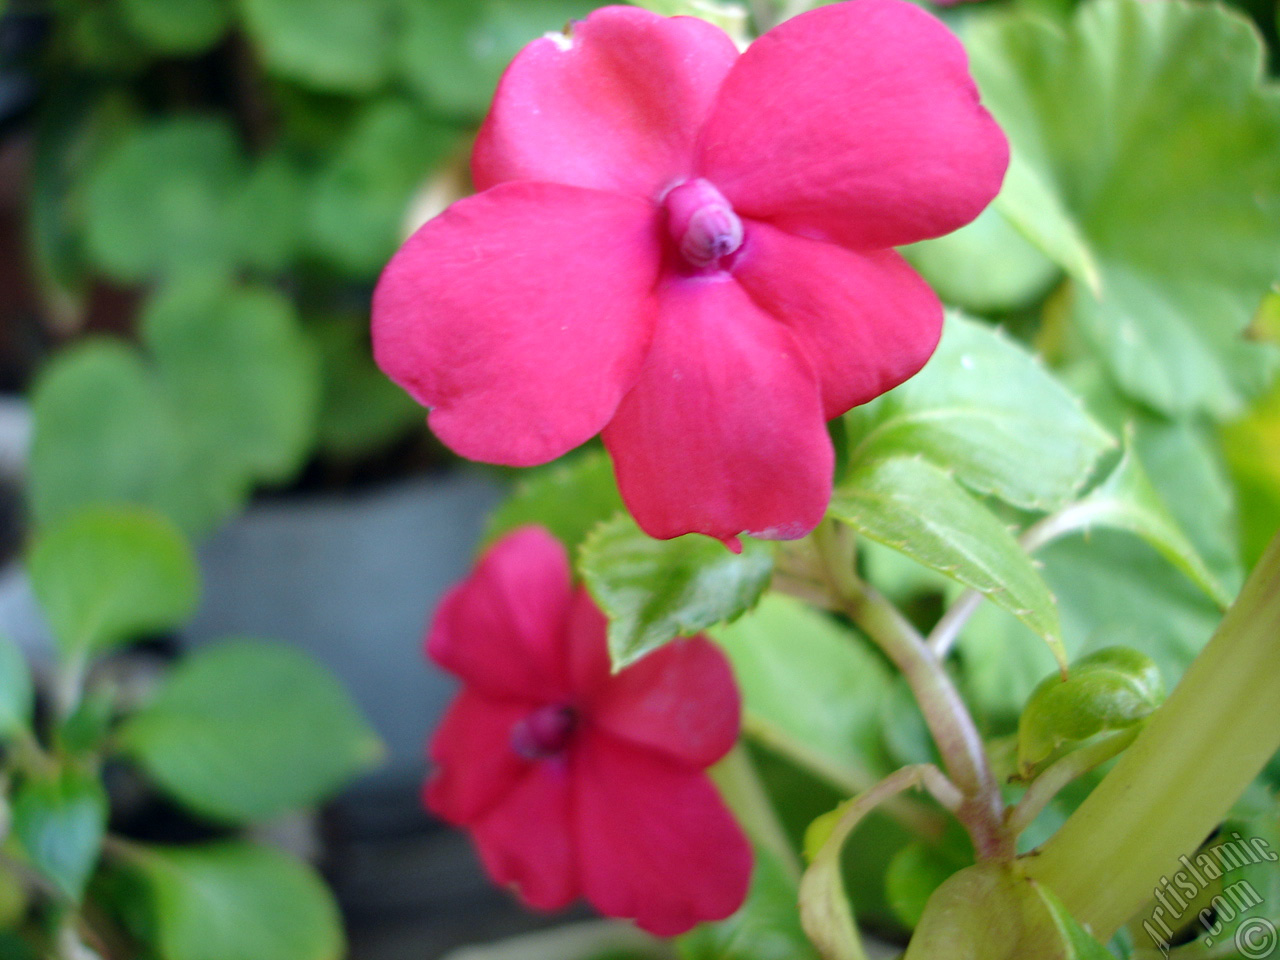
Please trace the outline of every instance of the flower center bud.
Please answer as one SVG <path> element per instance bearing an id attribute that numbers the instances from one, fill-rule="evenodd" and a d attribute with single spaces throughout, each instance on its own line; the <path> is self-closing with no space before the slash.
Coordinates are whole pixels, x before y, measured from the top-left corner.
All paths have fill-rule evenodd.
<path id="1" fill-rule="evenodd" d="M 536 710 L 516 723 L 511 732 L 511 747 L 518 755 L 528 760 L 539 760 L 559 754 L 567 747 L 576 723 L 576 714 L 572 708 L 562 705 L 547 705 Z"/>
<path id="2" fill-rule="evenodd" d="M 723 195 L 710 183 L 702 178 L 682 183 L 670 191 L 664 199 L 670 235 L 686 262 L 698 268 L 706 268 L 739 249 L 743 240 L 743 229 L 741 221 Z"/>

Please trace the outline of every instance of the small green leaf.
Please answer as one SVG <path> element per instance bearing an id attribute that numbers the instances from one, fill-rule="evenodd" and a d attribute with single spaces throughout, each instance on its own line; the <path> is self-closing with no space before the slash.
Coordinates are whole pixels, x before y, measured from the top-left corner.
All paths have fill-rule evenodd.
<path id="1" fill-rule="evenodd" d="M 125 20 L 133 31 L 159 51 L 176 54 L 191 54 L 200 52 L 213 45 L 225 32 L 231 22 L 232 10 L 228 0 L 120 0 Z"/>
<path id="2" fill-rule="evenodd" d="M 110 508 L 85 508 L 45 531 L 33 545 L 26 564 L 34 592 L 46 615 L 64 659 L 108 648 L 143 635 L 171 629 L 182 623 L 195 609 L 199 591 L 198 571 L 192 550 L 179 531 L 165 518 L 144 509 L 123 506 Z"/>
<path id="3" fill-rule="evenodd" d="M 13 803 L 13 831 L 31 864 L 71 901 L 78 902 L 97 862 L 107 819 L 107 798 L 98 780 L 72 768 L 66 768 L 50 777 L 38 777 L 27 780 L 18 788 Z"/>
<path id="4" fill-rule="evenodd" d="M 257 45 L 268 68 L 280 75 L 318 89 L 338 92 L 368 94 L 381 84 L 388 70 L 394 29 L 393 6 L 388 0 L 362 0 L 357 5 L 345 0 L 241 0 L 247 30 Z"/>
<path id="5" fill-rule="evenodd" d="M 594 598 L 609 618 L 609 647 L 615 669 L 621 669 L 679 635 L 690 635 L 741 615 L 759 599 L 774 571 L 772 546 L 760 541 L 744 540 L 742 554 L 734 554 L 718 541 L 695 534 L 661 542 L 645 535 L 628 516 L 622 515 L 595 528 L 580 549 L 580 571 Z"/>
<path id="6" fill-rule="evenodd" d="M 297 253 L 302 241 L 308 185 L 292 160 L 282 151 L 274 151 L 265 155 L 255 163 L 227 212 L 231 246 L 240 262 L 261 271 L 274 272 L 285 269 Z"/>
<path id="7" fill-rule="evenodd" d="M 510 497 L 489 516 L 483 541 L 490 544 L 512 529 L 529 524 L 541 525 L 558 537 L 572 555 L 594 526 L 624 509 L 608 456 L 601 450 L 587 452 L 535 472 L 518 483 Z"/>
<path id="8" fill-rule="evenodd" d="M 950 475 L 921 459 L 893 458 L 862 463 L 835 492 L 829 512 L 869 538 L 898 550 L 920 563 L 986 595 L 992 601 L 1010 611 L 1049 644 L 1060 662 L 1065 663 L 1058 614 L 1051 594 L 1029 558 L 1003 524 L 987 508 L 963 490 Z"/>
<path id="9" fill-rule="evenodd" d="M 1025 777 L 1065 745 L 1080 742 L 1102 734 L 1127 729 L 1147 718 L 1165 699 L 1165 687 L 1157 666 L 1148 656 L 1127 648 L 1113 647 L 1096 651 L 1073 663 L 1066 679 L 1056 674 L 1047 677 L 1033 693 L 1026 706 L 1019 724 L 1018 751 L 1019 767 Z"/>
<path id="10" fill-rule="evenodd" d="M 265 819 L 316 804 L 380 758 L 381 748 L 376 737 L 338 682 L 322 667 L 291 646 L 240 639 L 202 650 L 182 661 L 149 704 L 127 720 L 118 733 L 120 747 L 146 770 L 163 788 L 192 809 L 216 819 L 237 822 Z"/>
<path id="11" fill-rule="evenodd" d="M 29 667 L 21 650 L 11 641 L 0 634 L 0 741 L 30 724 L 34 700 L 34 694 Z"/>
<path id="12" fill-rule="evenodd" d="M 912 841 L 895 853 L 886 873 L 886 892 L 888 900 L 897 917 L 909 928 L 914 929 L 920 922 L 929 899 L 938 888 L 964 864 L 953 862 L 935 847 L 920 841 Z"/>
<path id="13" fill-rule="evenodd" d="M 939 348 L 920 374 L 846 418 L 859 432 L 850 460 L 853 467 L 864 459 L 917 454 L 951 472 L 970 489 L 1027 509 L 1050 510 L 1068 502 L 1086 482 L 1100 456 L 1115 442 L 1086 412 L 1079 400 L 1065 389 L 1031 352 L 988 325 L 954 314 L 948 316 Z"/>
<path id="14" fill-rule="evenodd" d="M 140 847 L 133 859 L 133 866 L 142 876 L 151 894 L 156 934 L 155 944 L 160 960 L 338 960 L 346 953 L 337 904 L 313 868 L 279 851 L 236 841 L 201 847 Z"/>

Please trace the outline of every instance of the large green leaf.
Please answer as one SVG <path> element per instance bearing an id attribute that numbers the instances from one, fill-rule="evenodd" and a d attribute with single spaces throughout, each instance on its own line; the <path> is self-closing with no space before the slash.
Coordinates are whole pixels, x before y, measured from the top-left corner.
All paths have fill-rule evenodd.
<path id="1" fill-rule="evenodd" d="M 175 628 L 194 611 L 200 589 L 194 553 L 180 532 L 165 518 L 139 507 L 85 508 L 46 530 L 35 542 L 26 561 L 32 587 L 44 611 L 63 656 L 69 658 L 116 645 L 139 636 Z"/>
<path id="2" fill-rule="evenodd" d="M 510 497 L 490 515 L 485 532 L 485 542 L 491 542 L 513 529 L 527 524 L 536 524 L 548 528 L 573 554 L 594 526 L 624 509 L 610 461 L 604 451 L 595 449 L 535 472 L 519 482 Z"/>
<path id="3" fill-rule="evenodd" d="M 121 9 L 130 28 L 159 51 L 176 54 L 192 54 L 203 50 L 214 44 L 224 33 L 231 22 L 232 10 L 230 0 L 121 0 Z"/>
<path id="4" fill-rule="evenodd" d="M 345 952 L 339 912 L 330 892 L 312 868 L 279 851 L 246 843 L 230 842 L 201 847 L 149 847 L 140 849 L 132 859 L 133 868 L 141 874 L 150 894 L 155 931 L 154 946 L 161 960 L 338 960 Z"/>
<path id="5" fill-rule="evenodd" d="M 1061 662 L 1061 627 L 1052 596 L 1031 561 L 1001 521 L 942 470 L 921 459 L 896 457 L 866 462 L 856 468 L 834 494 L 830 512 L 868 538 L 894 548 L 922 564 L 980 592 L 1015 615 L 1049 644 Z"/>
<path id="6" fill-rule="evenodd" d="M 445 112 L 462 116 L 480 116 L 486 111 L 501 72 L 522 47 L 546 33 L 564 28 L 570 20 L 584 17 L 595 7 L 603 5 L 595 0 L 402 0 L 407 18 L 400 48 L 401 66 L 408 84 L 430 105 Z"/>
<path id="7" fill-rule="evenodd" d="M 247 28 L 269 69 L 291 79 L 320 89 L 351 93 L 371 93 L 386 76 L 395 26 L 393 4 L 387 0 L 362 0 L 358 4 L 345 0 L 240 0 Z"/>
<path id="8" fill-rule="evenodd" d="M 1241 335 L 1278 273 L 1274 251 L 1280 243 L 1280 98 L 1262 79 L 1263 46 L 1251 23 L 1226 8 L 1174 0 L 1153 4 L 1137 0 L 1091 0 L 1063 30 L 1027 15 L 996 16 L 966 33 L 972 65 L 986 102 L 1010 137 L 1017 167 L 1025 166 L 1063 208 L 1084 237 L 1100 275 L 1096 293 L 1085 282 L 1073 285 L 1069 312 L 1077 328 L 1100 353 L 1126 392 L 1165 412 L 1229 414 L 1265 386 L 1274 351 L 1246 343 Z M 1042 205 L 1031 189 L 1023 209 Z M 1019 217 L 1006 203 L 1000 209 L 1017 223 Z"/>
<path id="9" fill-rule="evenodd" d="M 166 790 L 193 810 L 226 821 L 254 821 L 315 805 L 379 758 L 381 745 L 342 687 L 326 670 L 294 648 L 278 643 L 240 640 L 199 651 L 183 661 L 161 687 L 155 699 L 125 722 L 119 733 L 119 744 Z"/>
<path id="10" fill-rule="evenodd" d="M 873 403 L 857 410 L 847 420 L 859 436 L 849 458 L 854 467 L 863 459 L 916 453 L 949 471 L 970 488 L 1024 508 L 1051 509 L 1068 501 L 1087 480 L 1097 459 L 1114 441 L 1084 410 L 1080 401 L 1065 389 L 1030 352 L 991 327 L 958 315 L 949 315 L 938 350 L 921 373 Z"/>
<path id="11" fill-rule="evenodd" d="M 98 780 L 73 768 L 66 769 L 24 781 L 14 796 L 12 814 L 13 832 L 30 863 L 70 901 L 78 901 L 97 862 L 107 819 L 107 797 Z"/>
<path id="12" fill-rule="evenodd" d="M 621 515 L 595 528 L 580 547 L 580 571 L 596 602 L 609 617 L 609 647 L 614 666 L 619 670 L 679 635 L 690 635 L 741 615 L 759 599 L 774 571 L 772 545 L 747 538 L 740 554 L 734 554 L 717 540 L 693 534 L 666 541 L 652 539 L 643 533 L 629 516 Z"/>
<path id="13" fill-rule="evenodd" d="M 0 634 L 0 741 L 31 723 L 34 695 L 30 671 L 22 651 L 10 640 Z"/>

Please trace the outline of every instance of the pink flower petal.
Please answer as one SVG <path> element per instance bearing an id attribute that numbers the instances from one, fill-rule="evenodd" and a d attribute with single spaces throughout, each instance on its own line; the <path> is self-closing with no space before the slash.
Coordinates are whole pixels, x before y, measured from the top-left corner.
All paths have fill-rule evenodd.
<path id="1" fill-rule="evenodd" d="M 625 502 L 640 526 L 651 536 L 666 539 L 695 531 L 728 541 L 745 531 L 765 538 L 788 539 L 803 536 L 820 522 L 830 497 L 834 456 L 825 428 L 815 374 L 787 329 L 753 305 L 739 285 L 721 274 L 710 278 L 677 279 L 662 286 L 660 316 L 650 352 L 638 381 L 603 432 Z"/>
<path id="2" fill-rule="evenodd" d="M 526 702 L 492 699 L 466 689 L 451 704 L 431 740 L 429 755 L 435 767 L 424 791 L 425 805 L 439 817 L 456 825 L 467 825 L 486 813 L 515 788 L 530 769 L 530 763 L 518 756 L 511 746 L 512 729 L 534 707 Z"/>
<path id="3" fill-rule="evenodd" d="M 575 703 L 589 703 L 599 689 L 608 683 L 613 675 L 607 643 L 608 620 L 584 587 L 580 587 L 574 596 L 568 621 L 567 636 L 569 655 L 569 668 Z"/>
<path id="4" fill-rule="evenodd" d="M 431 625 L 426 648 L 431 659 L 463 680 L 469 686 L 494 698 L 513 698 L 546 703 L 568 692 L 565 631 L 571 597 L 571 577 L 567 555 L 562 545 L 541 527 L 524 527 L 504 536 L 481 559 L 470 577 L 447 592 Z"/>
<path id="5" fill-rule="evenodd" d="M 640 927 L 659 936 L 676 936 L 700 922 L 722 919 L 735 911 L 745 899 L 753 860 L 749 844 L 706 775 L 649 752 L 599 735 L 586 738 L 575 758 L 573 815 L 579 843 L 582 885 L 589 902 L 607 916 L 633 918 Z"/>
<path id="6" fill-rule="evenodd" d="M 749 224 L 749 241 L 734 264 L 733 273 L 758 306 L 787 325 L 819 376 L 826 418 L 833 418 L 882 394 L 917 373 L 933 353 L 942 332 L 943 308 L 931 289 L 898 254 L 890 250 L 855 252 L 827 243 L 799 237 L 760 223 Z"/>
<path id="7" fill-rule="evenodd" d="M 721 30 L 701 20 L 687 17 L 665 18 L 638 8 L 617 6 L 596 10 L 584 21 L 574 24 L 569 39 L 545 38 L 533 42 L 519 54 L 504 74 L 473 153 L 473 178 L 479 190 L 509 180 L 537 180 L 626 193 L 652 200 L 666 187 L 691 175 L 697 134 L 724 77 L 738 56 L 736 47 Z"/>
<path id="8" fill-rule="evenodd" d="M 700 770 L 719 760 L 732 748 L 739 734 L 741 701 L 733 674 L 724 653 L 702 636 L 670 642 L 614 676 L 593 698 L 589 711 L 594 726 L 608 734 Z"/>
<path id="9" fill-rule="evenodd" d="M 570 814 L 571 774 L 568 763 L 545 761 L 535 765 L 517 788 L 472 828 L 472 834 L 485 867 L 496 884 L 514 887 L 523 901 L 536 910 L 555 910 L 567 906 L 579 896 L 579 884 Z"/>
<path id="10" fill-rule="evenodd" d="M 650 336 L 655 308 L 652 294 L 660 258 L 660 228 L 653 206 L 613 194 L 551 184 L 511 183 L 459 202 L 420 229 L 399 251 L 384 272 L 373 298 L 374 355 L 385 373 L 431 410 L 430 425 L 445 443 L 464 457 L 523 467 L 547 461 L 586 441 L 600 430 L 636 378 Z"/>
<path id="11" fill-rule="evenodd" d="M 702 136 L 700 173 L 718 187 L 742 216 L 768 220 L 783 228 L 864 249 L 895 246 L 945 234 L 972 220 L 997 194 L 1008 162 L 1008 141 L 979 101 L 962 45 L 939 20 L 905 0 L 848 0 L 802 14 L 769 31 L 744 53 L 726 79 Z"/>

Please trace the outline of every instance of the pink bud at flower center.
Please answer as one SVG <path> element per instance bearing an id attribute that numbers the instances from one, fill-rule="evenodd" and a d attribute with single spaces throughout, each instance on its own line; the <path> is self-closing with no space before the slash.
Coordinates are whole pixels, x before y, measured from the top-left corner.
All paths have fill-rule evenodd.
<path id="1" fill-rule="evenodd" d="M 511 747 L 518 755 L 527 760 L 539 760 L 559 754 L 568 746 L 577 718 L 574 709 L 564 705 L 548 705 L 539 708 L 516 723 L 511 732 Z"/>
<path id="2" fill-rule="evenodd" d="M 741 221 L 723 195 L 709 181 L 697 179 L 680 184 L 668 192 L 664 199 L 670 235 L 685 260 L 694 267 L 706 268 L 738 250 L 743 240 L 743 229 Z"/>

